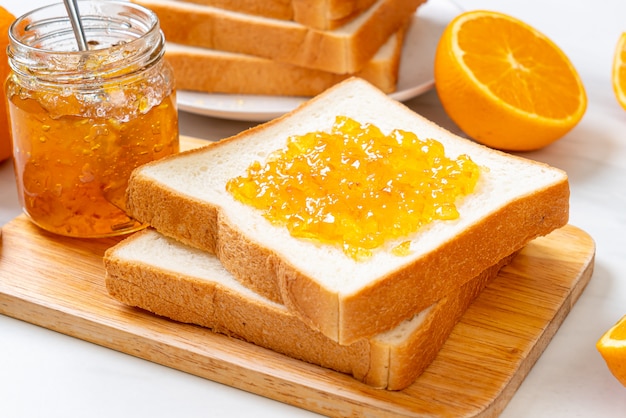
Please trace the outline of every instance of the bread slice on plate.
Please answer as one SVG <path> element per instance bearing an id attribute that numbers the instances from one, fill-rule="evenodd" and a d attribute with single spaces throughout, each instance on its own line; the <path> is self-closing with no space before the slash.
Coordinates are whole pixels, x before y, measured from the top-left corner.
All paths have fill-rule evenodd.
<path id="1" fill-rule="evenodd" d="M 323 31 L 315 29 L 290 21 L 266 18 L 187 2 L 172 0 L 132 0 L 154 11 L 158 16 L 167 41 L 184 45 L 195 46 L 256 56 L 304 67 L 342 74 L 348 74 L 360 71 L 394 32 L 410 21 L 417 8 L 424 0 L 380 0 L 349 23 L 334 30 Z"/>
<path id="2" fill-rule="evenodd" d="M 411 384 L 433 360 L 454 326 L 471 303 L 484 287 L 513 256 L 506 257 L 436 303 L 389 331 L 347 346 L 340 345 L 308 327 L 282 305 L 275 303 L 243 286 L 226 271 L 216 257 L 203 251 L 191 248 L 149 229 L 134 235 L 108 250 L 104 258 L 107 273 L 106 286 L 112 296 L 125 304 L 138 307 L 177 321 L 201 325 L 221 333 L 236 337 L 294 358 L 349 374 L 371 386 L 393 390 L 400 390 Z"/>
<path id="3" fill-rule="evenodd" d="M 178 89 L 215 93 L 250 94 L 290 96 L 315 96 L 335 84 L 351 76 L 347 74 L 339 74 L 282 63 L 276 61 L 249 55 L 170 43 L 166 44 L 166 57 L 173 69 Z M 363 69 L 353 75 L 363 78 L 385 93 L 393 93 L 396 89 L 405 29 L 400 29 L 385 43 Z"/>
<path id="4" fill-rule="evenodd" d="M 338 84 L 286 115 L 216 143 L 142 166 L 133 172 L 127 192 L 127 210 L 138 220 L 148 223 L 160 232 L 189 245 L 214 253 L 233 275 L 258 293 L 284 304 L 310 326 L 341 344 L 349 344 L 389 329 L 429 306 L 503 258 L 520 249 L 530 241 L 565 225 L 569 215 L 569 186 L 566 172 L 544 164 L 490 149 L 455 135 L 424 118 L 361 79 L 352 78 Z M 345 254 L 341 247 L 293 237 L 287 229 L 269 222 L 259 210 L 234 198 L 225 188 L 228 181 L 244 174 L 252 162 L 263 161 L 277 150 L 285 147 L 289 136 L 330 130 L 337 116 L 346 116 L 359 122 L 374 124 L 385 133 L 398 129 L 413 133 L 423 140 L 433 138 L 442 144 L 448 157 L 468 156 L 482 169 L 475 190 L 457 203 L 458 219 L 432 222 L 399 240 L 410 243 L 408 254 L 398 256 L 391 250 L 399 242 L 391 242 L 365 260 L 358 260 Z"/>
<path id="5" fill-rule="evenodd" d="M 312 28 L 323 30 L 335 29 L 347 23 L 369 8 L 377 0 L 266 0 L 262 1 L 256 0 L 185 0 L 189 2 L 211 6 L 238 12 L 284 20 L 291 20 Z"/>

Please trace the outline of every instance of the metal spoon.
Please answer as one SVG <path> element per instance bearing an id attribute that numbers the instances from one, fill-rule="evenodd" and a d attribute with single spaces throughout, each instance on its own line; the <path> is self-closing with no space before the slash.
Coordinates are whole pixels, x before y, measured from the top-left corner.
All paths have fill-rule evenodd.
<path id="1" fill-rule="evenodd" d="M 77 0 L 64 0 L 65 7 L 69 16 L 70 20 L 77 43 L 79 51 L 84 51 L 88 50 L 88 47 L 78 9 Z"/>

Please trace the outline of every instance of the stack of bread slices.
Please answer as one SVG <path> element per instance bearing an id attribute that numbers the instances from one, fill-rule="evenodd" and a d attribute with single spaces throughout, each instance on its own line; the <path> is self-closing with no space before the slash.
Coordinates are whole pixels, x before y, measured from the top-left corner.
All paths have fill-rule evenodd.
<path id="1" fill-rule="evenodd" d="M 166 56 L 173 68 L 178 89 L 215 93 L 255 94 L 290 96 L 313 96 L 342 80 L 354 75 L 364 78 L 386 93 L 395 92 L 405 32 L 414 19 L 415 11 L 426 0 L 271 0 L 267 1 L 245 0 L 131 0 L 156 12 L 167 41 Z"/>
<path id="2" fill-rule="evenodd" d="M 123 241 L 105 253 L 108 292 L 116 299 L 178 321 L 198 324 L 298 359 L 346 373 L 371 386 L 399 391 L 412 383 L 431 362 L 468 306 L 505 264 L 530 241 L 567 224 L 569 209 L 568 176 L 559 169 L 481 146 L 449 132 L 422 117 L 360 78 L 351 78 L 336 85 L 286 115 L 223 140 L 140 167 L 133 173 L 127 195 L 127 210 L 139 220 L 152 226 Z M 245 174 L 248 167 L 285 147 L 290 136 L 330 130 L 338 115 L 378 126 L 386 135 L 396 128 L 441 143 L 450 159 L 466 154 L 482 169 L 475 190 L 457 203 L 459 219 L 432 222 L 401 238 L 402 242 L 410 241 L 410 251 L 400 256 L 393 251 L 394 241 L 376 250 L 367 259 L 354 259 L 339 246 L 293 237 L 285 227 L 268 221 L 259 210 L 237 200 L 225 189 L 228 180 Z"/>

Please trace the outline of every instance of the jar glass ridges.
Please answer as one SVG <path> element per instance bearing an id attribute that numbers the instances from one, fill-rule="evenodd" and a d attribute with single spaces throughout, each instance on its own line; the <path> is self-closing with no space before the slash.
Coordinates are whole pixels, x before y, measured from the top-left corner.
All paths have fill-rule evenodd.
<path id="1" fill-rule="evenodd" d="M 125 2 L 95 0 L 78 2 L 89 51 L 79 51 L 64 5 L 60 3 L 35 10 L 17 19 L 10 30 L 9 59 L 12 71 L 6 83 L 6 89 L 19 197 L 25 212 L 36 224 L 49 231 L 64 235 L 80 237 L 100 237 L 127 233 L 143 227 L 124 213 L 126 187 L 131 171 L 137 166 L 179 151 L 177 114 L 173 76 L 170 68 L 163 59 L 164 41 L 156 15 L 143 7 Z"/>

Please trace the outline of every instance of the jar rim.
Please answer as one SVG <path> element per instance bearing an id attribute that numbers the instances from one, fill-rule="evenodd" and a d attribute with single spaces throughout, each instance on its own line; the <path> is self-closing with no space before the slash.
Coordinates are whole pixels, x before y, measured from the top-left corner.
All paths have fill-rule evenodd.
<path id="1" fill-rule="evenodd" d="M 88 51 L 80 51 L 76 42 L 70 20 L 63 3 L 54 3 L 34 9 L 18 17 L 11 25 L 8 32 L 10 42 L 28 50 L 46 53 L 66 55 L 82 55 L 102 49 L 107 47 L 95 47 L 94 42 L 89 40 L 89 35 L 104 28 L 100 24 L 109 25 L 113 23 L 121 25 L 118 30 L 123 28 L 135 35 L 136 39 L 130 39 L 125 42 L 134 42 L 135 40 L 154 32 L 160 32 L 159 19 L 152 10 L 133 2 L 116 0 L 79 0 L 77 4 L 81 15 L 81 19 L 89 47 Z M 47 25 L 66 36 L 70 37 L 74 44 L 75 49 L 67 50 L 57 49 L 62 45 L 56 44 L 54 49 L 30 44 L 41 39 L 39 38 L 26 38 L 33 35 L 33 29 Z M 116 12 L 115 16 L 103 12 Z M 114 22 L 113 17 L 117 17 L 117 22 Z"/>
<path id="2" fill-rule="evenodd" d="M 27 77 L 34 77 L 53 80 L 57 83 L 62 82 L 84 81 L 87 72 L 95 83 L 100 79 L 122 76 L 158 61 L 164 53 L 164 40 L 157 15 L 143 6 L 126 1 L 110 0 L 82 0 L 78 2 L 89 49 L 85 51 L 79 50 L 69 17 L 63 3 L 57 3 L 35 9 L 16 19 L 9 29 L 9 46 L 7 50 L 10 65 L 13 71 Z"/>

